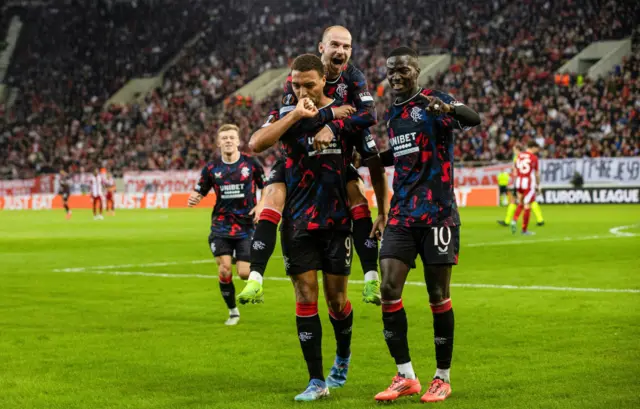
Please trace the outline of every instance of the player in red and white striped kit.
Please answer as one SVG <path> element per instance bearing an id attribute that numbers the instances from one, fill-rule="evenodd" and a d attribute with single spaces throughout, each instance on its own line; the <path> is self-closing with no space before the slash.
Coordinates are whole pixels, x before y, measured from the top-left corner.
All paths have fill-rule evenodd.
<path id="1" fill-rule="evenodd" d="M 115 180 L 110 172 L 106 172 L 103 183 L 106 191 L 106 211 L 110 213 L 113 217 L 115 215 L 114 196 L 116 188 L 115 184 Z"/>
<path id="2" fill-rule="evenodd" d="M 99 172 L 98 168 L 95 168 L 93 174 L 90 181 L 92 202 L 93 202 L 93 208 L 94 220 L 102 220 L 103 202 L 102 198 L 103 196 L 103 179 Z"/>
<path id="3" fill-rule="evenodd" d="M 515 166 L 515 171 L 516 175 L 515 186 L 518 198 L 518 206 L 511 224 L 512 233 L 516 234 L 517 226 L 517 221 L 524 208 L 522 231 L 522 235 L 532 235 L 536 233 L 532 232 L 528 232 L 528 227 L 531 210 L 531 203 L 535 202 L 536 196 L 539 192 L 540 188 L 539 182 L 540 178 L 540 171 L 538 159 L 536 155 L 539 149 L 538 144 L 534 141 L 529 141 L 527 150 L 519 154 L 516 159 Z"/>

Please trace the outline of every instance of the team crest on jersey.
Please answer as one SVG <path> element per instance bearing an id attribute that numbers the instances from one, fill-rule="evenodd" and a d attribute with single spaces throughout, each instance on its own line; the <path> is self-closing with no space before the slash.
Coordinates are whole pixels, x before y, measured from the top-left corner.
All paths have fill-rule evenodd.
<path id="1" fill-rule="evenodd" d="M 214 177 L 219 179 L 222 178 L 222 172 L 215 172 L 214 175 Z"/>
<path id="2" fill-rule="evenodd" d="M 344 99 L 346 95 L 347 91 L 347 85 L 343 83 L 337 86 L 336 93 L 340 98 Z"/>
<path id="3" fill-rule="evenodd" d="M 294 98 L 292 94 L 288 94 L 284 96 L 282 100 L 282 105 L 290 105 L 294 102 L 293 101 Z"/>
<path id="4" fill-rule="evenodd" d="M 241 168 L 241 173 L 242 177 L 248 177 L 250 173 L 250 169 L 249 168 L 245 166 L 246 167 Z"/>
<path id="5" fill-rule="evenodd" d="M 410 113 L 410 115 L 413 121 L 415 122 L 419 122 L 423 119 L 422 116 L 422 110 L 420 107 L 416 106 L 414 107 L 413 107 Z"/>

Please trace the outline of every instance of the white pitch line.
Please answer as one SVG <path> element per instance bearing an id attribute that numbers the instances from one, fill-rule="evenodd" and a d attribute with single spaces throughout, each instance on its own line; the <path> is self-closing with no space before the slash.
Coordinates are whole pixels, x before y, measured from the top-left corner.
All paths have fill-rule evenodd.
<path id="1" fill-rule="evenodd" d="M 621 226 L 615 227 L 610 229 L 609 232 L 617 237 L 634 237 L 638 234 L 627 232 L 622 232 L 622 230 L 626 230 L 632 228 L 639 227 L 638 223 L 633 225 Z"/>
<path id="2" fill-rule="evenodd" d="M 529 239 L 496 241 L 492 242 L 478 243 L 472 243 L 466 244 L 462 242 L 460 247 L 478 247 L 512 245 L 551 242 L 558 242 L 562 241 L 567 242 L 576 241 L 597 240 L 614 239 L 634 237 L 637 235 L 633 233 L 615 233 L 611 231 L 617 228 L 609 230 L 614 235 L 593 235 L 589 236 L 567 237 L 544 238 L 538 239 Z M 620 227 L 630 228 L 635 226 L 622 226 Z"/>
<path id="3" fill-rule="evenodd" d="M 159 262 L 136 264 L 131 264 L 109 265 L 98 266 L 80 267 L 75 268 L 57 269 L 53 272 L 75 272 L 73 271 L 61 271 L 64 270 L 77 270 L 82 271 L 88 269 L 106 270 L 111 269 L 115 269 L 137 267 L 161 267 L 174 265 L 187 264 L 199 264 L 212 263 L 215 261 L 211 259 L 204 260 L 181 261 L 165 262 Z"/>
<path id="4" fill-rule="evenodd" d="M 566 287 L 542 286 L 527 286 L 488 284 L 458 283 L 451 283 L 451 287 L 464 288 L 504 289 L 509 290 L 549 291 L 572 292 L 618 293 L 640 293 L 640 289 L 616 289 L 594 288 Z M 192 274 L 181 274 L 153 273 L 133 271 L 116 271 L 92 270 L 78 271 L 78 269 L 62 269 L 55 272 L 81 273 L 105 275 L 126 276 L 137 276 L 167 278 L 184 278 L 217 279 L 218 277 L 214 275 Z M 283 277 L 264 277 L 264 280 L 275 281 L 289 281 L 289 278 Z M 425 282 L 407 281 L 405 285 L 425 287 Z M 352 284 L 364 284 L 364 280 L 348 280 Z M 239 280 L 238 276 L 234 278 Z"/>
<path id="5" fill-rule="evenodd" d="M 476 247 L 499 246 L 537 243 L 548 242 L 564 242 L 594 240 L 613 239 L 636 237 L 636 233 L 629 233 L 619 231 L 639 226 L 637 225 L 631 225 L 627 226 L 621 226 L 610 229 L 611 235 L 598 235 L 571 237 L 531 239 L 517 240 L 510 240 L 462 244 L 462 247 Z M 53 272 L 82 272 L 89 269 L 100 270 L 106 270 L 126 268 L 153 267 L 160 267 L 189 264 L 207 264 L 214 263 L 214 259 L 203 259 L 201 260 L 193 260 L 165 262 L 142 263 L 136 264 L 105 265 L 101 266 L 77 267 L 54 269 Z M 282 259 L 281 255 L 273 255 L 271 258 Z"/>

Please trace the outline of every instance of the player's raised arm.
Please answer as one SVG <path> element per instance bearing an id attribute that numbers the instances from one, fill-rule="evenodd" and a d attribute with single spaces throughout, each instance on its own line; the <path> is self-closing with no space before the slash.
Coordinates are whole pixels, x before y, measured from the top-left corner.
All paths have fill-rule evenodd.
<path id="1" fill-rule="evenodd" d="M 264 151 L 277 143 L 284 134 L 295 124 L 300 120 L 306 118 L 311 118 L 317 114 L 318 110 L 311 100 L 307 98 L 302 98 L 290 113 L 278 119 L 279 115 L 273 111 L 265 124 L 257 131 L 252 135 L 248 145 L 253 152 L 259 153 Z"/>
<path id="2" fill-rule="evenodd" d="M 462 103 L 456 100 L 451 96 L 442 92 L 435 91 L 428 95 L 422 94 L 420 96 L 430 102 L 426 109 L 428 112 L 438 116 L 444 114 L 452 118 L 460 124 L 460 127 L 464 128 L 473 127 L 479 125 L 481 121 L 479 114 L 475 111 Z"/>

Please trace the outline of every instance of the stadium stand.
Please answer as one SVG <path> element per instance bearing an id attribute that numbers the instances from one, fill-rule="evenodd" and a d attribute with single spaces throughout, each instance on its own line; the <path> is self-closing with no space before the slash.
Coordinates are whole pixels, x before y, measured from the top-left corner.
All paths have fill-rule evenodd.
<path id="1" fill-rule="evenodd" d="M 392 99 L 379 85 L 385 76 L 384 55 L 392 48 L 406 42 L 422 54 L 448 52 L 455 58 L 449 70 L 437 76 L 428 86 L 445 90 L 482 112 L 483 124 L 458 140 L 455 154 L 465 162 L 507 160 L 513 143 L 534 138 L 543 146 L 544 157 L 623 156 L 640 155 L 640 89 L 638 49 L 606 78 L 594 80 L 571 74 L 568 84 L 557 82 L 553 72 L 593 41 L 634 36 L 634 44 L 638 44 L 632 23 L 639 20 L 640 8 L 637 2 L 593 1 L 497 0 L 480 4 L 464 0 L 455 4 L 403 1 L 396 8 L 377 0 L 342 0 L 279 2 L 268 0 L 231 2 L 216 0 L 184 1 L 158 0 L 135 2 L 103 2 L 77 9 L 78 2 L 19 9 L 25 24 L 5 82 L 21 91 L 12 108 L 1 107 L 0 136 L 0 178 L 24 178 L 66 167 L 74 171 L 101 165 L 113 170 L 116 175 L 128 170 L 200 168 L 213 149 L 211 136 L 222 122 L 237 122 L 246 137 L 261 124 L 270 109 L 280 103 L 280 89 L 259 103 L 232 95 L 234 91 L 270 67 L 286 67 L 294 55 L 314 51 L 327 22 L 349 26 L 354 37 L 353 63 L 364 71 L 376 96 L 379 117 Z M 155 74 L 180 51 L 180 59 L 164 73 L 164 84 L 136 104 L 103 108 L 105 100 L 131 78 Z M 372 130 L 381 149 L 386 149 L 385 125 L 382 121 Z M 261 156 L 267 166 L 279 155 L 272 149 Z M 411 9 L 418 18 L 404 14 Z M 420 43 L 408 41 L 420 37 Z"/>

